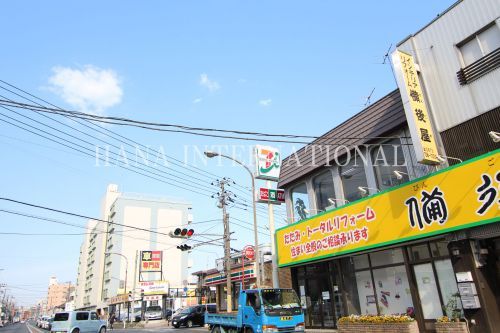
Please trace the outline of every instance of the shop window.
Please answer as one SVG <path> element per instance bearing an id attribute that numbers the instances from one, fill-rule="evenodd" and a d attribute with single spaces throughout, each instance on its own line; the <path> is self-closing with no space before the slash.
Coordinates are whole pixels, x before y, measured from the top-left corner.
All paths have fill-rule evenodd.
<path id="1" fill-rule="evenodd" d="M 393 139 L 393 140 L 385 142 L 381 145 L 377 146 L 371 150 L 371 156 L 376 178 L 378 189 L 383 190 L 405 183 L 409 180 L 408 173 L 400 139 Z"/>
<path id="2" fill-rule="evenodd" d="M 291 190 L 291 196 L 293 204 L 294 212 L 294 218 L 295 216 L 294 222 L 305 219 L 309 216 L 308 209 L 309 211 L 309 201 L 306 184 L 302 184 L 295 187 Z"/>
<path id="3" fill-rule="evenodd" d="M 423 243 L 425 244 L 421 244 L 409 247 L 409 255 L 411 260 L 414 261 L 418 261 L 431 258 L 430 257 L 429 249 L 427 243 Z"/>
<path id="4" fill-rule="evenodd" d="M 370 253 L 370 258 L 372 267 L 377 266 L 382 266 L 400 263 L 404 262 L 403 254 L 401 248 L 392 249 Z"/>
<path id="5" fill-rule="evenodd" d="M 452 317 L 451 308 L 446 307 L 447 304 L 456 304 L 457 308 L 461 309 L 461 301 L 457 298 L 459 297 L 457 284 L 454 271 L 452 265 L 451 260 L 447 259 L 435 261 L 435 267 L 443 300 L 443 304 L 446 309 L 448 317 Z"/>
<path id="6" fill-rule="evenodd" d="M 411 293 L 405 266 L 400 264 L 399 266 L 395 266 L 373 270 L 373 275 L 375 283 L 376 295 L 379 306 L 380 314 L 413 314 L 414 310 Z"/>
<path id="7" fill-rule="evenodd" d="M 413 267 L 417 284 L 418 291 L 423 313 L 424 319 L 435 319 L 443 315 L 437 285 L 434 274 L 433 268 L 431 263 L 416 265 Z"/>
<path id="8" fill-rule="evenodd" d="M 364 168 L 364 162 L 360 157 L 356 155 L 352 155 L 351 159 L 348 164 L 339 168 L 340 177 L 342 182 L 344 194 L 344 198 L 350 202 L 356 201 L 365 195 L 360 191 L 359 187 L 367 187 L 367 181 Z"/>
<path id="9" fill-rule="evenodd" d="M 335 198 L 334 186 L 333 181 L 333 177 L 331 172 L 327 171 L 318 176 L 313 179 L 313 184 L 316 201 L 316 205 L 318 210 L 326 210 L 334 208 L 337 206 Z"/>
<path id="10" fill-rule="evenodd" d="M 449 256 L 449 251 L 447 246 L 448 244 L 448 242 L 444 241 L 438 241 L 430 243 L 430 246 L 433 258 L 434 257 L 438 257 Z"/>
<path id="11" fill-rule="evenodd" d="M 460 52 L 461 52 L 464 65 L 467 66 L 471 64 L 499 48 L 500 48 L 500 28 L 493 22 L 490 26 L 480 31 L 473 36 L 469 39 L 463 42 L 459 46 Z"/>
<path id="12" fill-rule="evenodd" d="M 359 271 L 355 273 L 355 280 L 357 284 L 357 288 L 359 300 L 360 310 L 361 314 L 377 314 L 377 307 L 371 274 L 370 270 L 366 270 L 364 271 Z"/>
<path id="13" fill-rule="evenodd" d="M 353 260 L 354 267 L 356 270 L 368 268 L 369 266 L 368 255 L 366 254 L 362 255 L 360 255 L 352 257 L 352 262 Z"/>

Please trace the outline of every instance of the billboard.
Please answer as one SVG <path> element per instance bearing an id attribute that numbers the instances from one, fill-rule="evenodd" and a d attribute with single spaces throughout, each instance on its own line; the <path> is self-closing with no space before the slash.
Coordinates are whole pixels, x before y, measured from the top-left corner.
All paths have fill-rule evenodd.
<path id="1" fill-rule="evenodd" d="M 285 227 L 278 229 L 275 234 L 278 253 L 278 266 L 283 267 L 364 250 L 436 235 L 490 223 L 500 222 L 499 190 L 500 186 L 500 149 L 490 153 L 412 181 L 391 189 Z"/>
<path id="2" fill-rule="evenodd" d="M 140 254 L 140 271 L 143 272 L 162 272 L 162 251 L 141 251 Z"/>
<path id="3" fill-rule="evenodd" d="M 281 156 L 278 149 L 272 147 L 256 145 L 254 150 L 255 160 L 256 173 L 255 178 L 260 179 L 274 181 L 278 181 L 281 165 Z"/>
<path id="4" fill-rule="evenodd" d="M 168 294 L 169 286 L 168 282 L 166 281 L 144 281 L 140 282 L 140 287 L 144 295 L 153 295 L 164 294 Z"/>
<path id="5" fill-rule="evenodd" d="M 429 115 L 415 64 L 412 55 L 396 50 L 392 56 L 394 71 L 402 99 L 408 125 L 418 162 L 424 164 L 439 164 L 437 144 Z"/>

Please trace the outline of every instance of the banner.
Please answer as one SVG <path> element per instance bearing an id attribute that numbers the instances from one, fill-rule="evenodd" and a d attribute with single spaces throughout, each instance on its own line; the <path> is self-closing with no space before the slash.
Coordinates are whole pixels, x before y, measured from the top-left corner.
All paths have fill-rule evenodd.
<path id="1" fill-rule="evenodd" d="M 140 265 L 140 271 L 143 272 L 161 272 L 162 270 L 162 251 L 141 251 L 140 256 L 141 260 Z"/>
<path id="2" fill-rule="evenodd" d="M 396 50 L 392 57 L 394 67 L 394 71 L 400 92 L 408 124 L 417 159 L 421 164 L 439 164 L 437 144 L 429 115 L 415 64 L 412 55 Z"/>
<path id="3" fill-rule="evenodd" d="M 275 233 L 278 255 L 278 266 L 283 267 L 316 260 L 421 238 L 500 221 L 500 198 L 499 194 L 500 184 L 500 149 L 490 153 L 412 181 L 391 189 L 299 222 L 279 229 Z"/>

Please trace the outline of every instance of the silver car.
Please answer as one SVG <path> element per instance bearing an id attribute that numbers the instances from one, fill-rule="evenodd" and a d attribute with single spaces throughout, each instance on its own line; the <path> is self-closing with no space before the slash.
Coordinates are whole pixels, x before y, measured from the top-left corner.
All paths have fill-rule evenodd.
<path id="1" fill-rule="evenodd" d="M 51 333 L 106 333 L 106 321 L 99 318 L 96 312 L 92 311 L 70 311 L 66 312 L 60 312 L 55 314 L 51 329 Z"/>

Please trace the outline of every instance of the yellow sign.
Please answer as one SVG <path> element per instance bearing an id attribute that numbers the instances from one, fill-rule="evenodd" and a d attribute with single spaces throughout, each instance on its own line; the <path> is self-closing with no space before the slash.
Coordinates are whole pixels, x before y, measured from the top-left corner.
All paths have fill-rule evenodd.
<path id="1" fill-rule="evenodd" d="M 417 160 L 421 163 L 426 164 L 439 164 L 437 145 L 430 119 L 425 102 L 414 61 L 412 56 L 406 53 L 397 50 L 393 56 L 393 60 L 396 77 L 402 98 L 406 115 L 407 121 L 416 153 Z"/>
<path id="2" fill-rule="evenodd" d="M 500 149 L 490 153 L 412 181 L 403 185 L 313 217 L 277 230 L 275 235 L 278 252 L 278 265 L 282 267 L 339 255 L 449 232 L 456 230 L 500 221 Z"/>

